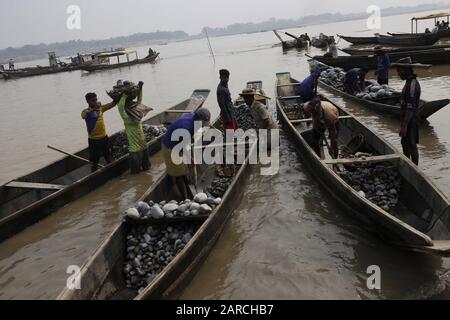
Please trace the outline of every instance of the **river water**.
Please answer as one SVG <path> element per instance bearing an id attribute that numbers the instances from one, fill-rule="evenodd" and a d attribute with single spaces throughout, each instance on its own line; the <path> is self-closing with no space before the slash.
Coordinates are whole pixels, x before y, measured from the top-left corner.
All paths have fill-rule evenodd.
<path id="1" fill-rule="evenodd" d="M 384 243 L 359 227 L 358 223 L 347 216 L 325 191 L 321 189 L 296 156 L 288 141 L 282 135 L 280 172 L 271 178 L 252 174 L 242 200 L 209 258 L 184 294 L 183 298 L 308 299 L 450 298 L 450 260 L 403 252 Z M 220 68 L 231 70 L 230 89 L 235 97 L 249 80 L 262 80 L 267 94 L 274 95 L 275 73 L 289 71 L 299 81 L 309 73 L 305 51 L 282 52 L 272 32 L 212 38 L 211 42 L 215 56 L 215 65 L 205 39 L 170 44 L 153 48 L 161 53 L 162 58 L 158 63 L 89 74 L 80 71 L 0 82 L 1 142 L 0 181 L 5 182 L 32 171 L 61 157 L 45 147 L 49 144 L 74 152 L 86 146 L 86 128 L 80 117 L 85 92 L 96 91 L 103 102 L 109 101 L 105 92 L 119 79 L 145 82 L 144 103 L 160 111 L 186 99 L 195 88 L 210 88 L 213 92 L 205 104 L 215 115 L 219 114 L 214 95 Z M 44 220 L 0 244 L 0 299 L 54 299 L 65 285 L 67 277 L 66 270 L 69 265 L 81 265 L 119 221 L 122 211 L 132 205 L 164 169 L 158 155 L 150 172 L 137 176 L 125 174 L 86 196 L 62 208 Z M 448 106 L 431 117 L 428 124 L 421 129 L 420 168 L 445 192 L 450 195 L 450 128 L 447 123 L 450 111 Z M 397 121 L 369 111 L 324 92 L 346 107 L 394 145 L 400 147 Z M 448 98 L 450 86 L 450 67 L 446 64 L 419 73 L 423 99 Z M 329 34 L 370 35 L 365 21 L 350 21 L 290 30 L 294 34 L 307 32 L 311 36 L 322 33 Z M 410 15 L 383 18 L 381 33 L 388 31 L 408 31 Z M 371 265 L 379 265 L 382 275 L 381 290 L 369 290 L 366 285 L 367 269 Z M 124 127 L 117 111 L 113 109 L 104 116 L 110 134 Z M 391 85 L 401 89 L 402 83 L 394 73 Z M 311 48 L 309 55 L 324 54 L 318 49 Z M 147 47 L 139 47 L 140 57 L 146 54 Z M 45 65 L 46 61 L 35 61 L 27 65 Z M 338 46 L 347 46 L 342 39 Z"/>

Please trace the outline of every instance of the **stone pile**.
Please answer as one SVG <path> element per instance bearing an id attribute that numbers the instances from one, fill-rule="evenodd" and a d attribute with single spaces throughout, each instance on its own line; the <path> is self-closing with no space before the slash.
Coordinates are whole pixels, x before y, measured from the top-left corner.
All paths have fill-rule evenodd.
<path id="1" fill-rule="evenodd" d="M 388 211 L 397 205 L 399 201 L 401 182 L 401 177 L 396 168 L 389 164 L 378 164 L 374 165 L 367 165 L 363 167 L 357 167 L 354 172 L 346 170 L 339 173 L 340 177 L 362 196 L 366 198 L 386 211 Z"/>
<path id="2" fill-rule="evenodd" d="M 128 142 L 126 134 L 123 130 L 110 138 L 111 154 L 113 159 L 117 159 L 128 153 Z M 143 124 L 143 129 L 146 141 L 149 142 L 154 139 L 162 135 L 166 132 L 166 127 L 163 125 L 156 125 L 158 126 L 153 125 Z"/>

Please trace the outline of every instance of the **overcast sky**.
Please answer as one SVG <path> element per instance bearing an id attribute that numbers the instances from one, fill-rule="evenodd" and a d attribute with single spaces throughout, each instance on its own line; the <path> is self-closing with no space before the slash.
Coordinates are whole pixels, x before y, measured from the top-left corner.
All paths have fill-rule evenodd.
<path id="1" fill-rule="evenodd" d="M 93 39 L 101 39 L 140 32 L 149 32 L 158 30 L 182 30 L 192 34 L 200 32 L 203 26 L 222 27 L 235 22 L 258 22 L 272 18 L 298 18 L 306 15 L 330 12 L 338 12 L 345 13 L 365 11 L 368 5 L 374 4 L 384 7 L 442 2 L 450 4 L 450 0 L 374 0 L 368 1 L 360 0 L 214 0 L 83 0 L 0 0 L 0 48 L 11 46 L 20 46 L 26 44 L 46 43 L 76 39 L 88 40 Z M 68 5 L 78 5 L 81 10 L 81 30 L 68 30 L 66 23 L 69 16 L 66 12 Z"/>

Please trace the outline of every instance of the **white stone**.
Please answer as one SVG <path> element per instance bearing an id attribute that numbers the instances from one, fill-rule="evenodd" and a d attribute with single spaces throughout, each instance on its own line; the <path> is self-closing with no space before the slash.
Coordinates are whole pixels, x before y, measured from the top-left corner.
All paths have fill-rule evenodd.
<path id="1" fill-rule="evenodd" d="M 159 205 L 155 205 L 151 208 L 150 213 L 150 215 L 155 219 L 159 219 L 164 217 L 164 212 Z"/>
<path id="2" fill-rule="evenodd" d="M 173 203 L 169 203 L 165 205 L 164 204 L 163 211 L 166 212 L 172 212 L 176 210 L 177 210 L 178 206 L 177 204 Z"/>
<path id="3" fill-rule="evenodd" d="M 200 203 L 204 203 L 208 198 L 208 196 L 204 193 L 199 193 L 194 197 L 194 201 Z"/>
<path id="4" fill-rule="evenodd" d="M 200 210 L 198 210 L 202 213 L 206 213 L 205 214 L 212 212 L 212 208 L 208 205 L 207 204 L 203 204 L 200 206 Z"/>
<path id="5" fill-rule="evenodd" d="M 127 209 L 125 213 L 126 215 L 127 216 L 132 219 L 140 219 L 140 215 L 138 210 L 135 208 L 131 208 Z"/>

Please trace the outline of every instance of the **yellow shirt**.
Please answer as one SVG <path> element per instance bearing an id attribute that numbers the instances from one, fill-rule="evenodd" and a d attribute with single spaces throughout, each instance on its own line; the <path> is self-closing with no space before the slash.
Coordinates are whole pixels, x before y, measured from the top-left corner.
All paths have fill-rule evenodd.
<path id="1" fill-rule="evenodd" d="M 83 110 L 81 115 L 83 119 L 85 119 L 89 137 L 89 139 L 98 140 L 105 138 L 107 134 L 103 116 L 104 112 L 110 109 L 116 105 L 115 101 L 105 105 L 101 105 L 96 109 L 86 108 L 88 109 Z"/>

